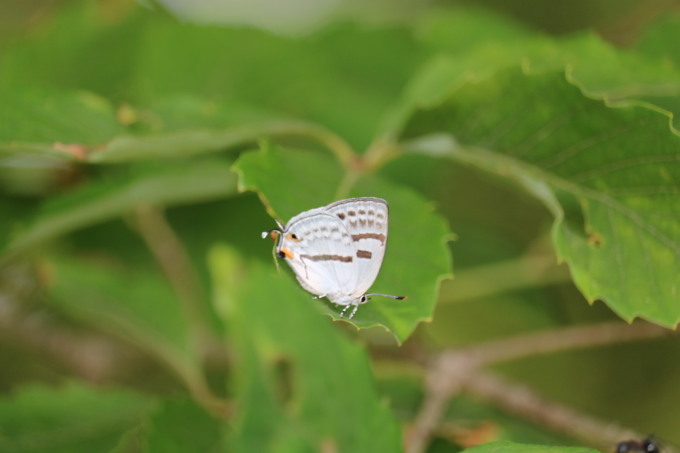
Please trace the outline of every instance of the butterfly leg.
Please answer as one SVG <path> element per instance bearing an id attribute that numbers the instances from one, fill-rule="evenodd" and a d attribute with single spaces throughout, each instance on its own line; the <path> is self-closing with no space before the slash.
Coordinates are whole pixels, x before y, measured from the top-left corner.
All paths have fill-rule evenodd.
<path id="1" fill-rule="evenodd" d="M 353 307 L 353 309 L 350 314 L 348 318 L 348 319 L 352 319 L 356 312 L 357 312 L 359 304 L 349 304 L 345 306 L 345 308 L 341 311 L 340 316 L 341 317 L 343 317 L 346 311 L 351 307 Z"/>
<path id="2" fill-rule="evenodd" d="M 353 305 L 349 304 L 347 305 L 345 305 L 345 306 L 341 312 L 340 315 L 341 319 L 342 318 L 347 310 Z M 353 311 L 351 315 L 350 316 L 350 320 L 352 315 L 353 317 Z"/>

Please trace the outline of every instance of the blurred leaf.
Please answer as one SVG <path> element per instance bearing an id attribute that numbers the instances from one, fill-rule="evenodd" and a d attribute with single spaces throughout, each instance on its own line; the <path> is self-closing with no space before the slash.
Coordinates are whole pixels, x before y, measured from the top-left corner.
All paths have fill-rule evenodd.
<path id="1" fill-rule="evenodd" d="M 209 200 L 235 194 L 235 175 L 230 171 L 227 161 L 212 159 L 188 162 L 183 165 L 159 165 L 106 180 L 93 182 L 61 196 L 51 198 L 38 215 L 32 220 L 31 225 L 16 236 L 9 246 L 9 252 L 17 253 L 38 245 L 45 241 L 100 222 L 106 221 L 131 212 L 135 207 L 147 204 L 164 206 Z"/>
<path id="2" fill-rule="evenodd" d="M 280 134 L 298 134 L 300 129 L 312 127 L 300 122 L 272 121 L 216 129 L 196 128 L 137 136 L 122 136 L 114 139 L 91 156 L 90 162 L 99 164 L 144 161 L 156 159 L 185 158 L 198 154 L 211 153 L 234 148 L 239 145 L 251 144 L 262 136 Z"/>
<path id="3" fill-rule="evenodd" d="M 189 399 L 182 400 L 167 400 L 154 411 L 147 423 L 144 453 L 183 453 L 191 451 L 206 453 L 223 451 L 220 447 L 222 440 L 222 424 Z"/>
<path id="4" fill-rule="evenodd" d="M 113 452 L 124 433 L 141 425 L 141 418 L 151 409 L 152 403 L 150 399 L 124 390 L 97 390 L 73 383 L 57 388 L 50 388 L 34 386 L 25 387 L 12 396 L 0 399 L 0 424 L 2 428 L 0 439 L 0 451 L 16 453 L 71 453 L 76 451 L 89 452 Z"/>
<path id="5" fill-rule="evenodd" d="M 671 213 L 678 211 L 680 138 L 669 129 L 667 119 L 652 110 L 632 106 L 613 108 L 588 98 L 564 80 L 560 72 L 528 76 L 516 70 L 506 70 L 454 92 L 437 107 L 416 112 L 406 130 L 406 137 L 419 137 L 438 132 L 454 133 L 459 146 L 441 136 L 414 143 L 413 147 L 432 154 L 449 157 L 516 180 L 548 207 L 555 217 L 553 237 L 559 256 L 568 262 L 576 284 L 590 301 L 601 299 L 627 321 L 639 316 L 670 327 L 680 322 L 680 300 L 677 296 L 680 271 L 680 218 Z"/>
<path id="6" fill-rule="evenodd" d="M 210 253 L 210 265 L 213 277 L 217 307 L 229 327 L 230 341 L 234 346 L 240 372 L 235 376 L 236 406 L 241 409 L 234 421 L 229 452 L 295 452 L 310 451 L 392 452 L 401 450 L 401 440 L 398 425 L 375 392 L 367 356 L 359 345 L 350 343 L 338 329 L 334 329 L 328 319 L 319 315 L 319 306 L 299 296 L 297 284 L 288 277 L 278 274 L 272 266 L 261 264 L 255 260 L 244 261 L 231 248 L 217 247 Z"/>
<path id="7" fill-rule="evenodd" d="M 304 39 L 284 38 L 253 29 L 202 27 L 157 20 L 149 23 L 143 40 L 136 49 L 140 53 L 136 91 L 144 101 L 179 93 L 192 93 L 203 97 L 266 107 L 279 113 L 317 122 L 340 133 L 358 149 L 365 148 L 372 138 L 378 121 L 386 107 L 392 103 L 394 94 L 402 88 L 423 58 L 422 51 L 407 31 L 398 28 L 345 26 L 329 29 Z"/>
<path id="8" fill-rule="evenodd" d="M 464 450 L 465 453 L 550 453 L 598 453 L 596 450 L 584 447 L 563 447 L 536 445 L 521 444 L 504 441 L 499 441 L 477 446 Z"/>
<path id="9" fill-rule="evenodd" d="M 133 4 L 131 13 L 108 17 L 104 8 L 85 2 L 73 2 L 72 6 L 60 10 L 48 29 L 15 42 L 0 59 L 0 85 L 13 89 L 26 86 L 60 90 L 67 89 L 91 90 L 101 95 L 135 104 L 147 104 L 176 95 L 192 95 L 239 105 L 254 105 L 275 111 L 284 116 L 292 116 L 317 122 L 342 133 L 345 138 L 360 149 L 367 145 L 383 112 L 424 58 L 422 47 L 414 40 L 410 31 L 402 27 L 348 25 L 332 27 L 305 38 L 286 38 L 249 28 L 235 28 L 191 25 L 141 8 Z"/>
<path id="10" fill-rule="evenodd" d="M 82 1 L 72 1 L 67 3 L 61 3 L 53 11 L 49 10 L 56 5 L 48 5 L 33 12 L 31 21 L 22 28 L 23 33 L 11 41 L 3 55 L 0 55 L 0 86 L 12 91 L 19 87 L 27 87 L 51 90 L 88 90 L 109 98 L 124 97 L 129 94 L 130 79 L 134 71 L 136 56 L 134 50 L 143 32 L 139 14 L 134 14 L 135 10 L 144 11 L 135 3 L 118 1 L 105 4 Z"/>
<path id="11" fill-rule="evenodd" d="M 674 64 L 676 68 L 680 67 L 680 50 L 675 43 L 678 36 L 678 30 L 680 26 L 680 14 L 667 14 L 649 28 L 643 31 L 642 35 L 634 47 L 642 53 L 649 56 L 653 56 L 665 62 Z"/>
<path id="12" fill-rule="evenodd" d="M 139 122 L 146 123 L 151 131 L 165 130 L 170 131 L 193 129 L 206 130 L 222 130 L 244 124 L 263 123 L 278 119 L 276 114 L 259 107 L 233 101 L 228 102 L 187 95 L 169 95 L 155 100 L 131 112 Z"/>
<path id="13" fill-rule="evenodd" d="M 516 42 L 520 42 L 536 34 L 524 28 L 517 21 L 510 21 L 506 18 L 487 9 L 444 8 L 427 11 L 416 24 L 418 41 L 437 50 L 461 54 L 468 53 L 471 48 L 478 48 L 499 43 L 512 46 Z"/>
<path id="14" fill-rule="evenodd" d="M 375 196 L 386 199 L 390 205 L 389 238 L 384 264 L 372 290 L 392 294 L 405 295 L 409 297 L 405 302 L 376 297 L 370 303 L 361 306 L 351 323 L 358 327 L 378 325 L 385 326 L 400 342 L 407 338 L 419 322 L 431 318 L 440 280 L 450 273 L 450 257 L 446 244 L 449 234 L 446 224 L 432 209 L 425 200 L 410 190 L 385 182 L 375 175 L 368 175 L 361 178 L 349 192 L 346 197 Z M 336 200 L 336 193 L 343 177 L 343 170 L 337 163 L 326 155 L 270 146 L 259 151 L 243 154 L 234 166 L 240 175 L 241 188 L 257 191 L 272 214 L 283 221 L 302 211 L 326 205 Z M 324 299 L 327 307 L 326 312 L 336 319 L 348 320 L 339 317 L 339 308 Z M 309 294 L 300 289 L 297 298 L 311 298 Z"/>
<path id="15" fill-rule="evenodd" d="M 0 152 L 6 153 L 5 149 L 22 142 L 39 143 L 89 146 L 100 145 L 123 132 L 123 127 L 117 122 L 113 108 L 106 100 L 90 93 L 25 90 L 17 90 L 10 92 L 0 91 Z"/>
<path id="16" fill-rule="evenodd" d="M 200 369 L 189 334 L 190 327 L 173 291 L 159 273 L 145 268 L 126 268 L 92 258 L 73 258 L 59 257 L 49 261 L 47 269 L 52 278 L 45 289 L 53 302 L 62 310 L 79 320 L 134 344 L 170 367 L 190 386 L 199 380 Z"/>

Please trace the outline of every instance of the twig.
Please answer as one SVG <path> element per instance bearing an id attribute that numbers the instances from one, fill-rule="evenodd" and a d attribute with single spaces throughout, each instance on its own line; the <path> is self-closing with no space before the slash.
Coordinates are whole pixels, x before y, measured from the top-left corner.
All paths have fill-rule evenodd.
<path id="1" fill-rule="evenodd" d="M 176 293 L 191 330 L 191 336 L 201 356 L 205 355 L 207 350 L 212 346 L 212 336 L 209 326 L 208 316 L 204 308 L 204 299 L 198 277 L 182 244 L 166 220 L 161 210 L 151 206 L 139 206 L 135 211 L 135 225 L 139 234 L 144 240 Z"/>
<path id="2" fill-rule="evenodd" d="M 464 386 L 465 390 L 483 399 L 491 402 L 513 414 L 518 414 L 538 424 L 555 430 L 601 448 L 605 451 L 610 451 L 620 441 L 631 439 L 643 439 L 647 435 L 623 427 L 614 423 L 608 422 L 543 399 L 528 387 L 513 383 L 497 375 L 486 372 L 477 372 L 467 379 Z M 671 445 L 664 444 L 663 453 L 678 453 Z"/>
<path id="3" fill-rule="evenodd" d="M 563 329 L 524 335 L 513 338 L 488 342 L 465 349 L 465 353 L 476 357 L 480 364 L 496 363 L 567 350 L 591 347 L 677 335 L 678 332 L 645 322 L 637 322 L 631 325 L 617 321 L 591 325 L 570 327 Z"/>
<path id="4" fill-rule="evenodd" d="M 470 385 L 479 372 L 479 368 L 490 364 L 565 350 L 619 343 L 635 340 L 656 338 L 676 334 L 676 332 L 643 322 L 628 325 L 620 322 L 609 322 L 595 325 L 572 327 L 561 330 L 531 334 L 503 340 L 497 340 L 466 348 L 447 350 L 438 355 L 429 367 L 425 383 L 425 397 L 422 407 L 406 440 L 406 453 L 423 453 L 431 435 L 437 427 L 447 405 L 448 400 Z"/>
<path id="5" fill-rule="evenodd" d="M 265 123 L 256 127 L 252 134 L 253 137 L 260 136 L 297 136 L 314 139 L 332 152 L 341 164 L 347 168 L 356 160 L 357 156 L 353 149 L 343 138 L 329 130 L 315 124 L 295 121 L 278 121 L 280 122 Z"/>
<path id="6" fill-rule="evenodd" d="M 203 304 L 204 300 L 198 277 L 182 244 L 158 208 L 148 206 L 140 206 L 135 211 L 135 218 L 138 231 L 155 257 L 177 295 L 188 322 L 190 338 L 201 359 L 206 359 L 208 355 L 219 350 L 218 343 L 213 337 L 208 316 Z M 213 394 L 200 368 L 179 366 L 175 366 L 176 370 L 184 380 L 193 396 L 197 401 L 217 416 L 225 418 L 230 417 L 232 408 L 229 403 Z M 170 364 L 175 361 L 170 359 Z"/>
<path id="7" fill-rule="evenodd" d="M 457 273 L 455 280 L 442 282 L 440 303 L 449 303 L 481 298 L 520 289 L 562 283 L 572 281 L 566 266 L 556 266 L 556 259 L 553 255 L 543 254 L 536 256 L 519 258 L 476 267 Z"/>

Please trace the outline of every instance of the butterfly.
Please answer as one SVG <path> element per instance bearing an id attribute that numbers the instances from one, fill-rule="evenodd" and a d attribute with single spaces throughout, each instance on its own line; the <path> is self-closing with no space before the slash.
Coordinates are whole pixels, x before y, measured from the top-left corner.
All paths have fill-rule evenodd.
<path id="1" fill-rule="evenodd" d="M 305 211 L 295 216 L 285 225 L 277 221 L 279 227 L 262 233 L 263 238 L 269 236 L 276 242 L 275 254 L 287 262 L 293 270 L 300 285 L 318 298 L 326 298 L 336 305 L 344 306 L 341 317 L 351 308 L 349 319 L 353 318 L 360 305 L 370 300 L 370 296 L 378 295 L 404 301 L 405 296 L 396 296 L 378 293 L 367 293 L 379 273 L 384 257 L 388 233 L 388 203 L 384 200 L 373 196 L 341 200 L 323 207 Z"/>

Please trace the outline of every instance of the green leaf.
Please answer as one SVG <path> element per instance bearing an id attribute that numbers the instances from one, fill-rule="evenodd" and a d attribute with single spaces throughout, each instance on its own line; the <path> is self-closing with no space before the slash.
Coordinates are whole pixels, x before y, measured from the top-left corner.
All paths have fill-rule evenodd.
<path id="1" fill-rule="evenodd" d="M 598 453 L 597 450 L 584 447 L 564 447 L 537 445 L 522 444 L 505 441 L 499 441 L 477 446 L 464 450 L 465 453 Z"/>
<path id="2" fill-rule="evenodd" d="M 560 258 L 568 262 L 575 282 L 590 302 L 601 298 L 626 321 L 638 316 L 671 327 L 680 322 L 680 301 L 677 277 L 680 273 L 680 219 L 677 215 L 680 189 L 680 139 L 668 126 L 667 118 L 650 109 L 629 105 L 612 108 L 597 100 L 588 99 L 580 90 L 569 84 L 560 72 L 528 75 L 511 68 L 455 91 L 437 107 L 415 113 L 406 129 L 405 137 L 419 137 L 438 132 L 454 134 L 456 143 L 443 137 L 417 140 L 410 145 L 419 151 L 448 157 L 513 179 L 544 203 L 554 215 L 553 238 Z"/>
<path id="3" fill-rule="evenodd" d="M 375 392 L 368 359 L 362 347 L 349 342 L 338 329 L 334 329 L 329 319 L 319 315 L 319 305 L 299 296 L 298 284 L 286 276 L 278 274 L 273 267 L 254 260 L 246 261 L 230 248 L 222 246 L 213 249 L 210 255 L 210 267 L 214 283 L 217 308 L 229 328 L 229 341 L 234 347 L 239 373 L 235 377 L 236 406 L 239 411 L 234 417 L 233 432 L 229 440 L 229 452 L 301 452 L 326 451 L 383 452 L 400 451 L 401 437 L 396 421 Z"/>
<path id="4" fill-rule="evenodd" d="M 595 35 L 588 35 L 575 39 L 566 46 L 568 50 L 565 64 L 567 80 L 579 87 L 586 96 L 603 100 L 610 106 L 640 105 L 665 114 L 676 134 L 680 134 L 680 73 L 679 69 L 661 60 L 635 52 L 622 52 L 608 45 Z"/>
<path id="5" fill-rule="evenodd" d="M 47 269 L 51 275 L 51 281 L 45 289 L 53 302 L 62 310 L 74 318 L 105 331 L 137 346 L 171 368 L 191 389 L 202 385 L 199 361 L 189 334 L 190 326 L 175 294 L 160 274 L 139 266 L 133 268 L 96 259 L 83 257 L 75 258 L 58 257 L 50 260 Z"/>
<path id="6" fill-rule="evenodd" d="M 580 88 L 586 95 L 605 100 L 610 105 L 642 105 L 667 115 L 676 131 L 680 131 L 680 81 L 677 68 L 661 59 L 635 51 L 623 52 L 614 48 L 593 34 L 580 34 L 567 39 L 558 40 L 519 29 L 516 25 L 494 16 L 473 11 L 458 10 L 453 13 L 428 17 L 420 23 L 420 35 L 426 45 L 447 52 L 429 60 L 417 76 L 413 78 L 402 98 L 383 125 L 382 134 L 393 137 L 415 109 L 433 107 L 465 85 L 492 77 L 499 71 L 519 66 L 528 74 L 563 70 L 567 79 Z M 666 35 L 668 39 L 663 49 L 656 48 L 654 53 L 674 53 L 673 39 Z M 492 33 L 486 33 L 492 27 Z"/>
<path id="7" fill-rule="evenodd" d="M 416 25 L 417 29 L 417 37 L 421 43 L 438 51 L 443 51 L 461 54 L 467 53 L 472 48 L 478 48 L 498 43 L 513 46 L 515 42 L 521 42 L 530 37 L 534 37 L 535 33 L 521 27 L 519 23 L 494 13 L 489 9 L 459 8 L 437 9 L 425 12 Z"/>
<path id="8" fill-rule="evenodd" d="M 8 44 L 0 62 L 0 86 L 12 91 L 25 86 L 57 90 L 87 90 L 135 105 L 152 103 L 179 94 L 192 95 L 229 104 L 252 105 L 273 110 L 282 115 L 313 120 L 337 131 L 358 148 L 367 147 L 383 112 L 425 57 L 423 51 L 407 28 L 393 26 L 365 27 L 360 24 L 349 24 L 327 28 L 305 38 L 288 38 L 245 27 L 199 26 L 181 22 L 150 10 L 130 8 L 123 13 L 81 2 L 76 2 L 57 9 L 48 26 Z"/>
<path id="9" fill-rule="evenodd" d="M 202 452 L 217 452 L 222 451 L 219 447 L 222 443 L 222 431 L 223 425 L 216 419 L 212 417 L 192 401 L 187 399 L 165 400 L 154 412 L 148 420 L 145 435 L 145 453 L 183 453 L 191 451 Z"/>
<path id="10" fill-rule="evenodd" d="M 676 67 L 680 67 L 680 50 L 675 43 L 677 36 L 678 27 L 680 27 L 680 16 L 677 12 L 665 15 L 657 22 L 643 32 L 635 44 L 635 49 L 646 55 L 655 57 L 660 60 L 664 60 L 672 62 Z"/>
<path id="11" fill-rule="evenodd" d="M 143 161 L 156 159 L 185 158 L 200 154 L 213 153 L 229 149 L 235 150 L 237 146 L 256 142 L 261 137 L 266 135 L 287 134 L 296 135 L 300 129 L 304 129 L 305 125 L 301 122 L 279 121 L 270 121 L 237 126 L 220 129 L 208 129 L 202 127 L 156 133 L 139 136 L 121 136 L 116 138 L 91 155 L 89 162 L 98 164 Z"/>
<path id="12" fill-rule="evenodd" d="M 141 169 L 106 180 L 101 180 L 93 182 L 61 196 L 53 197 L 35 217 L 28 226 L 15 237 L 9 246 L 9 253 L 18 253 L 39 245 L 50 239 L 130 213 L 135 207 L 147 204 L 159 206 L 175 205 L 209 200 L 234 194 L 236 189 L 235 176 L 229 169 L 227 162 L 220 160 L 197 160 L 180 165 L 158 165 Z"/>
<path id="13" fill-rule="evenodd" d="M 154 99 L 176 93 L 191 93 L 210 98 L 261 106 L 282 113 L 317 122 L 342 133 L 346 140 L 363 149 L 369 143 L 384 109 L 392 103 L 394 94 L 399 91 L 422 60 L 422 52 L 408 32 L 402 29 L 385 27 L 368 28 L 349 25 L 323 31 L 307 39 L 284 38 L 252 29 L 233 29 L 213 27 L 200 27 L 168 21 L 155 20 L 148 25 L 143 40 L 135 44 L 134 49 L 139 61 L 137 91 L 146 99 Z M 362 68 L 358 73 L 347 68 Z"/>
<path id="14" fill-rule="evenodd" d="M 78 92 L 48 92 L 32 90 L 19 90 L 10 92 L 0 92 L 0 144 L 3 148 L 18 142 L 41 143 L 53 144 L 58 143 L 68 145 L 73 144 L 93 146 L 103 144 L 123 131 L 123 127 L 117 122 L 113 108 L 106 100 L 90 93 Z"/>
<path id="15" fill-rule="evenodd" d="M 450 235 L 444 220 L 433 212 L 427 202 L 409 189 L 391 184 L 374 175 L 368 175 L 359 179 L 346 196 L 376 196 L 386 199 L 390 205 L 389 238 L 383 267 L 371 291 L 408 296 L 408 301 L 398 301 L 377 297 L 361 307 L 350 322 L 357 327 L 384 325 L 400 342 L 407 338 L 419 322 L 431 318 L 437 295 L 440 280 L 450 273 L 450 258 L 446 242 Z M 273 216 L 284 222 L 300 212 L 334 202 L 343 177 L 343 171 L 337 162 L 324 154 L 266 146 L 263 150 L 244 154 L 234 166 L 240 175 L 240 188 L 257 191 Z M 339 321 L 339 308 L 323 299 L 327 307 L 326 312 Z M 311 296 L 300 288 L 296 298 L 308 300 Z M 271 225 L 262 225 L 258 230 L 268 230 Z"/>
<path id="16" fill-rule="evenodd" d="M 30 24 L 24 24 L 23 29 L 29 28 L 34 32 L 16 34 L 3 48 L 2 61 L 0 65 L 0 86 L 12 92 L 18 87 L 65 90 L 87 90 L 108 97 L 125 98 L 129 93 L 129 80 L 133 72 L 136 56 L 132 51 L 139 42 L 143 31 L 136 11 L 144 11 L 138 8 L 129 8 L 124 11 L 116 8 L 104 8 L 100 5 L 78 1 L 65 4 L 46 12 L 42 19 Z"/>
<path id="17" fill-rule="evenodd" d="M 70 384 L 59 387 L 51 388 L 35 386 L 25 387 L 12 396 L 0 399 L 0 424 L 2 428 L 0 439 L 0 451 L 16 453 L 69 453 L 77 451 L 100 452 L 114 451 L 124 433 L 141 425 L 142 418 L 151 408 L 152 404 L 151 400 L 128 391 L 111 389 L 105 390 L 100 389 L 96 390 L 79 384 Z"/>

